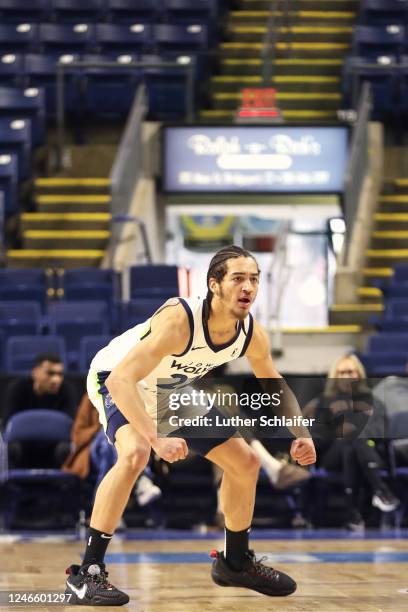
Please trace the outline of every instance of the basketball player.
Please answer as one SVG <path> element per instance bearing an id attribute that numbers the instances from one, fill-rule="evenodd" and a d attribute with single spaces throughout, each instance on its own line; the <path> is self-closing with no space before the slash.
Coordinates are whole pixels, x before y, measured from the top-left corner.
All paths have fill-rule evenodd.
<path id="1" fill-rule="evenodd" d="M 177 389 L 213 368 L 243 355 L 247 357 L 255 375 L 260 379 L 281 378 L 271 359 L 268 336 L 249 312 L 258 292 L 259 272 L 257 262 L 249 252 L 235 246 L 222 248 L 213 258 L 207 274 L 207 299 L 170 299 L 146 323 L 138 325 L 112 340 L 107 346 L 97 353 L 91 364 L 87 382 L 89 396 L 97 408 L 108 439 L 117 447 L 118 460 L 99 485 L 92 514 L 83 564 L 68 567 L 67 591 L 72 595 L 70 602 L 82 605 L 124 605 L 130 598 L 108 582 L 104 562 L 105 552 L 125 508 L 136 479 L 146 465 L 152 448 L 158 456 L 169 462 L 185 459 L 188 452 L 186 437 L 191 448 L 219 466 L 223 471 L 221 490 L 221 504 L 225 519 L 225 547 L 223 552 L 215 552 L 211 578 L 219 585 L 244 587 L 272 596 L 287 596 L 296 590 L 296 582 L 284 573 L 264 565 L 249 548 L 248 538 L 253 514 L 256 487 L 260 463 L 254 451 L 233 429 L 222 437 L 190 438 L 188 428 L 174 431 L 168 437 L 158 437 L 157 425 L 161 379 L 171 379 Z M 296 437 L 291 446 L 291 456 L 301 465 L 313 464 L 316 458 L 314 446 L 307 429 L 299 427 L 291 429 Z M 295 413 L 301 415 L 296 401 Z M 213 407 L 208 416 L 217 411 Z"/>

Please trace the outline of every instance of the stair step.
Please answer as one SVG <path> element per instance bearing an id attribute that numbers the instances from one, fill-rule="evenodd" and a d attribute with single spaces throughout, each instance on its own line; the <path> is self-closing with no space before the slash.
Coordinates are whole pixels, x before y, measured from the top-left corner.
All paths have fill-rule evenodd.
<path id="1" fill-rule="evenodd" d="M 375 287 L 368 286 L 358 287 L 357 293 L 360 298 L 367 301 L 372 301 L 377 302 L 383 299 L 383 293 L 379 288 Z"/>
<path id="2" fill-rule="evenodd" d="M 330 324 L 345 325 L 353 323 L 367 327 L 370 319 L 373 315 L 381 313 L 384 311 L 384 305 L 381 303 L 360 303 L 356 304 L 334 304 L 329 311 L 329 320 Z"/>
<path id="3" fill-rule="evenodd" d="M 103 230 L 27 230 L 23 232 L 23 248 L 26 249 L 69 249 L 105 249 L 111 232 Z"/>
<path id="4" fill-rule="evenodd" d="M 408 178 L 398 178 L 394 180 L 396 187 L 406 189 L 404 188 L 408 188 Z"/>
<path id="5" fill-rule="evenodd" d="M 350 47 L 349 43 L 295 42 L 291 43 L 279 42 L 276 45 L 277 58 L 282 53 L 287 53 L 289 50 L 291 53 L 298 52 L 303 58 L 309 56 L 324 55 L 324 58 L 339 57 L 343 57 Z M 264 47 L 263 42 L 222 42 L 219 47 L 221 54 L 225 57 L 236 57 L 243 56 L 246 58 L 259 57 Z"/>
<path id="6" fill-rule="evenodd" d="M 316 110 L 316 106 L 320 110 L 337 109 L 341 96 L 339 93 L 305 92 L 301 93 L 293 92 L 278 92 L 276 96 L 276 103 L 278 108 L 284 107 L 285 110 L 294 109 L 305 109 Z M 240 106 L 242 97 L 240 92 L 222 92 L 213 92 L 212 98 L 217 108 L 228 109 L 236 109 Z"/>
<path id="7" fill-rule="evenodd" d="M 372 238 L 371 247 L 379 249 L 384 248 L 388 248 L 391 246 L 395 248 L 401 248 L 408 247 L 408 230 L 400 230 L 390 231 L 384 230 L 382 231 L 376 231 L 372 232 Z"/>
<path id="8" fill-rule="evenodd" d="M 390 264 L 394 265 L 398 263 L 408 263 L 408 248 L 403 248 L 399 249 L 367 249 L 366 254 L 368 265 L 372 262 L 374 266 Z"/>
<path id="9" fill-rule="evenodd" d="M 93 228 L 91 230 L 106 230 L 110 223 L 111 217 L 110 213 L 22 213 L 20 217 L 21 221 L 22 230 L 40 229 L 47 230 L 77 230 Z"/>
<path id="10" fill-rule="evenodd" d="M 381 229 L 390 231 L 393 230 L 401 231 L 407 229 L 408 229 L 408 213 L 394 212 L 388 213 L 375 213 L 374 218 L 376 222 L 376 231 Z"/>
<path id="11" fill-rule="evenodd" d="M 296 26 L 288 27 L 282 26 L 277 28 L 278 41 L 281 43 L 285 41 L 293 43 L 297 42 L 302 43 L 313 43 L 330 44 L 336 42 L 349 42 L 352 32 L 352 28 L 348 26 L 339 27 L 321 26 Z M 268 30 L 267 26 L 233 25 L 228 28 L 228 35 L 231 40 L 239 42 L 257 42 L 265 36 Z"/>
<path id="12" fill-rule="evenodd" d="M 392 276 L 393 274 L 393 269 L 389 267 L 383 267 L 381 268 L 364 268 L 363 271 L 363 275 L 367 277 L 375 277 L 388 278 Z"/>
<path id="13" fill-rule="evenodd" d="M 358 6 L 358 0 L 292 0 L 290 5 L 292 10 L 312 10 L 321 11 L 325 10 L 336 11 L 355 11 Z M 240 5 L 244 10 L 266 10 L 270 9 L 270 0 L 241 0 Z M 280 0 L 278 3 L 278 8 L 284 7 L 286 0 Z"/>
<path id="14" fill-rule="evenodd" d="M 301 122 L 306 121 L 324 121 L 331 122 L 337 120 L 337 111 L 331 110 L 332 111 L 310 110 L 299 109 L 301 110 L 282 110 L 282 116 L 284 120 L 295 122 L 297 121 Z M 200 111 L 200 120 L 213 122 L 232 121 L 234 120 L 236 111 L 231 109 L 205 109 Z"/>
<path id="15" fill-rule="evenodd" d="M 275 61 L 273 66 L 274 74 L 285 76 L 303 74 L 306 76 L 316 75 L 317 76 L 331 75 L 340 77 L 343 61 L 342 59 L 322 59 L 280 58 Z M 249 59 L 241 58 L 221 58 L 221 70 L 223 74 L 228 74 L 251 75 L 257 76 L 261 73 L 263 61 L 259 58 L 253 58 Z"/>
<path id="16" fill-rule="evenodd" d="M 32 267 L 39 267 L 48 268 L 53 267 L 72 268 L 86 266 L 98 266 L 105 254 L 105 250 L 77 249 L 19 249 L 17 250 L 9 250 L 6 254 L 8 266 L 21 268 Z"/>
<path id="17" fill-rule="evenodd" d="M 356 17 L 356 13 L 352 11 L 289 11 L 287 15 L 283 10 L 277 11 L 263 10 L 244 10 L 240 11 L 229 11 L 227 25 L 264 25 L 272 14 L 276 24 L 283 25 L 288 22 L 295 25 L 299 22 L 306 24 L 333 25 L 354 23 Z"/>
<path id="18" fill-rule="evenodd" d="M 66 194 L 62 195 L 38 195 L 34 198 L 39 212 L 97 212 L 105 212 L 109 211 L 111 199 L 109 195 L 71 195 Z"/>
<path id="19" fill-rule="evenodd" d="M 276 87 L 280 92 L 313 91 L 321 91 L 322 89 L 326 92 L 338 92 L 340 87 L 340 77 L 326 76 L 296 75 L 289 75 L 285 76 L 277 75 L 272 78 L 269 87 Z M 211 91 L 236 91 L 248 87 L 266 87 L 261 76 L 229 75 L 218 75 L 211 78 Z"/>
<path id="20" fill-rule="evenodd" d="M 34 189 L 37 194 L 42 193 L 48 194 L 53 193 L 60 194 L 81 193 L 85 192 L 88 196 L 89 193 L 100 194 L 108 194 L 110 190 L 110 179 L 106 178 L 73 178 L 57 177 L 55 178 L 37 178 L 34 182 Z"/>

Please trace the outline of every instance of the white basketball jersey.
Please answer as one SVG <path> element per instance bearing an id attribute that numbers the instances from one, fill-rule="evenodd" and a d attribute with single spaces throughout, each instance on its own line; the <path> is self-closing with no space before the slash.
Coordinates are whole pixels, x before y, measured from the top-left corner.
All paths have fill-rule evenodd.
<path id="1" fill-rule="evenodd" d="M 177 298 L 185 309 L 188 316 L 190 328 L 190 338 L 184 351 L 180 354 L 166 355 L 161 361 L 145 378 L 136 384 L 145 403 L 147 411 L 151 414 L 156 414 L 158 398 L 161 394 L 167 398 L 169 391 L 179 389 L 188 385 L 194 380 L 200 378 L 214 368 L 243 356 L 246 351 L 252 336 L 253 326 L 253 319 L 250 312 L 243 322 L 238 321 L 235 335 L 229 342 L 219 345 L 214 345 L 210 337 L 207 324 L 204 317 L 204 299 L 198 297 L 186 299 Z M 114 339 L 105 347 L 98 352 L 92 361 L 90 368 L 91 372 L 100 371 L 110 371 L 124 358 L 133 347 L 150 333 L 152 317 L 144 323 L 135 326 Z"/>

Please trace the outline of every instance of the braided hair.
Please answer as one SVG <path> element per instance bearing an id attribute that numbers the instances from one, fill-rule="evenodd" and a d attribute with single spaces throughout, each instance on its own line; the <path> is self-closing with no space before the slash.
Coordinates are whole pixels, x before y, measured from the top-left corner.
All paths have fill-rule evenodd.
<path id="1" fill-rule="evenodd" d="M 229 259 L 233 259 L 241 257 L 250 257 L 256 262 L 255 257 L 247 250 L 235 245 L 229 245 L 219 250 L 212 258 L 207 273 L 207 293 L 204 306 L 204 320 L 206 324 L 208 321 L 211 309 L 211 304 L 213 297 L 213 292 L 210 290 L 209 285 L 210 278 L 214 278 L 219 283 L 221 282 L 227 272 L 227 262 Z"/>

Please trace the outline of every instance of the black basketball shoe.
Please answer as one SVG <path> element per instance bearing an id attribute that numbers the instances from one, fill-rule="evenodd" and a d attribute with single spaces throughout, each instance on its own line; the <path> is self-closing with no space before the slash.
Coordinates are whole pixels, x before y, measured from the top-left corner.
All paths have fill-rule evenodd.
<path id="1" fill-rule="evenodd" d="M 78 565 L 72 565 L 65 571 L 69 575 L 66 581 L 67 587 L 65 593 L 72 595 L 67 605 L 109 606 L 118 606 L 127 604 L 130 601 L 128 595 L 118 589 L 107 581 L 108 574 L 103 563 L 99 564 L 95 563 L 82 567 Z"/>
<path id="2" fill-rule="evenodd" d="M 227 563 L 222 552 L 214 551 L 211 552 L 211 557 L 215 558 L 212 567 L 211 575 L 213 580 L 217 585 L 222 586 L 241 587 L 248 588 L 269 596 L 286 596 L 291 594 L 296 590 L 297 586 L 294 580 L 284 573 L 267 566 L 262 563 L 266 558 L 256 559 L 254 551 L 251 550 L 247 552 L 247 558 L 243 567 L 240 571 L 234 571 Z"/>

